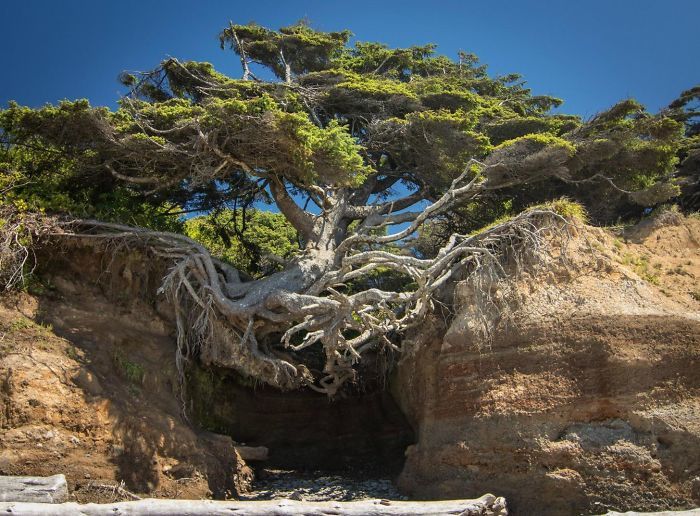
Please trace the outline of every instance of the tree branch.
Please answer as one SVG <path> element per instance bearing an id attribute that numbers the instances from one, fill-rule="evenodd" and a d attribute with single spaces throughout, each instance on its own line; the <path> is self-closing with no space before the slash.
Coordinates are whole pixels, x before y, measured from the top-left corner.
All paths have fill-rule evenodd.
<path id="1" fill-rule="evenodd" d="M 291 197 L 281 180 L 278 176 L 274 175 L 270 179 L 270 190 L 275 201 L 281 212 L 285 217 L 303 236 L 308 238 L 312 234 L 314 222 L 313 216 L 309 213 L 301 209 Z"/>
<path id="2" fill-rule="evenodd" d="M 373 235 L 366 233 L 353 235 L 341 243 L 336 250 L 337 256 L 341 256 L 355 244 L 361 242 L 383 244 L 397 241 L 406 237 L 414 232 L 428 219 L 448 209 L 457 198 L 463 198 L 469 195 L 475 196 L 478 192 L 478 182 L 480 175 L 476 174 L 467 184 L 461 187 L 457 186 L 469 175 L 471 165 L 478 162 L 471 159 L 464 172 L 452 182 L 451 186 L 442 197 L 415 216 L 411 225 L 398 233 L 383 236 Z M 385 219 L 380 217 L 369 219 L 363 225 L 369 227 L 381 225 Z M 384 209 L 392 207 L 396 203 L 385 203 Z"/>
<path id="3" fill-rule="evenodd" d="M 249 80 L 250 76 L 257 80 L 257 79 L 250 71 L 246 53 L 234 28 L 232 21 L 229 21 L 229 28 L 234 39 L 237 47 L 239 51 L 240 60 L 244 71 L 242 78 L 244 80 Z"/>
<path id="4" fill-rule="evenodd" d="M 135 184 L 146 185 L 151 185 L 161 183 L 162 181 L 161 179 L 148 177 L 136 177 L 124 175 L 116 171 L 113 167 L 110 162 L 106 162 L 104 165 L 111 174 L 118 179 L 131 183 Z"/>

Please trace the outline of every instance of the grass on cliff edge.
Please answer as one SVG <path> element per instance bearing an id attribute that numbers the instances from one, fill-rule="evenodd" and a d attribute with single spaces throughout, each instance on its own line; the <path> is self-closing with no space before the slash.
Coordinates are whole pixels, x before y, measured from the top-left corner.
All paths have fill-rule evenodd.
<path id="1" fill-rule="evenodd" d="M 564 197 L 546 203 L 529 206 L 525 211 L 534 210 L 549 210 L 563 217 L 569 221 L 575 221 L 586 224 L 589 220 L 587 211 L 583 205 Z M 475 235 L 513 219 L 519 214 L 510 213 L 497 219 L 485 226 L 468 234 L 471 236 Z"/>

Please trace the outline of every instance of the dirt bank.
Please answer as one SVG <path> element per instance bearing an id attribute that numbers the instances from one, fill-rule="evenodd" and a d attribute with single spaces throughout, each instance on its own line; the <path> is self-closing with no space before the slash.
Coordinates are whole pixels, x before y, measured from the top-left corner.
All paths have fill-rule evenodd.
<path id="1" fill-rule="evenodd" d="M 235 453 L 231 439 L 195 430 L 183 421 L 177 397 L 172 341 L 161 323 L 141 312 L 121 310 L 97 295 L 89 295 L 89 289 L 68 303 L 58 296 L 44 297 L 40 301 L 26 294 L 5 299 L 0 312 L 0 474 L 37 475 L 65 474 L 77 501 L 112 501 L 116 492 L 105 487 L 121 483 L 126 490 L 160 497 L 195 498 L 226 495 L 245 488 L 250 479 L 250 472 Z"/>
<path id="2" fill-rule="evenodd" d="M 404 448 L 413 441 L 412 430 L 390 396 L 376 387 L 331 401 L 324 395 L 308 391 L 282 392 L 239 377 L 235 372 L 188 366 L 186 390 L 181 388 L 175 361 L 176 346 L 170 308 L 156 292 L 165 268 L 157 261 L 149 261 L 136 251 L 107 254 L 89 244 L 61 251 L 45 250 L 40 256 L 39 282 L 32 287 L 34 293 L 5 296 L 0 304 L 0 474 L 43 475 L 65 473 L 78 501 L 109 501 L 130 498 L 106 487 L 124 482 L 124 489 L 143 496 L 188 498 L 237 497 L 252 487 L 252 471 L 233 450 L 234 442 L 269 447 L 269 461 L 257 465 L 298 471 L 300 479 L 319 469 L 321 477 L 330 474 L 346 499 L 384 496 L 384 483 L 402 469 Z M 369 481 L 369 488 L 358 479 Z"/>
<path id="3" fill-rule="evenodd" d="M 454 291 L 456 315 L 446 327 L 443 319 L 436 318 L 411 339 L 394 381 L 394 391 L 417 432 L 418 443 L 409 448 L 400 486 L 411 496 L 421 498 L 455 498 L 493 490 L 506 497 L 515 514 L 595 514 L 609 510 L 686 508 L 700 505 L 700 309 L 697 279 L 700 275 L 700 220 L 675 216 L 618 232 L 580 227 L 568 247 L 569 267 L 553 267 L 523 275 L 517 286 L 515 317 L 507 320 L 495 318 L 493 339 L 487 343 L 478 335 L 470 285 L 463 281 Z"/>
<path id="4" fill-rule="evenodd" d="M 344 493 L 348 498 L 392 491 L 385 475 L 352 480 L 362 486 L 347 491 L 332 474 L 319 490 L 306 485 L 308 474 L 331 463 L 354 467 L 372 460 L 376 469 L 400 469 L 403 449 L 409 444 L 399 483 L 401 495 L 416 498 L 475 498 L 487 491 L 506 496 L 515 514 L 599 514 L 609 510 L 685 508 L 700 504 L 700 273 L 700 221 L 671 214 L 622 230 L 576 229 L 566 251 L 570 263 L 524 272 L 517 284 L 513 318 L 495 317 L 492 338 L 485 341 L 479 332 L 470 283 L 454 284 L 449 301 L 456 310 L 427 321 L 410 339 L 391 383 L 394 400 L 377 390 L 333 402 L 305 393 L 286 394 L 259 388 L 224 374 L 190 374 L 190 391 L 198 399 L 192 425 L 183 419 L 173 334 L 166 306 L 155 295 L 163 269 L 135 253 L 104 256 L 88 246 L 71 250 L 68 261 L 58 251 L 43 257 L 42 283 L 34 295 L 5 296 L 0 307 L 0 474 L 46 475 L 63 471 L 78 502 L 128 499 L 130 495 L 110 487 L 123 482 L 123 489 L 146 496 L 189 498 L 237 496 L 250 486 L 252 472 L 235 453 L 231 436 L 252 445 L 269 445 L 271 461 L 281 469 L 306 469 L 306 476 L 268 475 L 265 498 L 289 491 Z"/>

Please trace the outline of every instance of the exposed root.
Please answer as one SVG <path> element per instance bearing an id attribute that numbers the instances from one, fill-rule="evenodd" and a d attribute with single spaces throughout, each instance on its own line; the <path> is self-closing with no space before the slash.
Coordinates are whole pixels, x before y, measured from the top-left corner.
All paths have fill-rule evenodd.
<path id="1" fill-rule="evenodd" d="M 174 307 L 178 339 L 177 365 L 184 380 L 185 361 L 197 356 L 205 363 L 231 368 L 255 379 L 286 390 L 305 386 L 332 395 L 345 383 L 355 378 L 355 365 L 364 353 L 377 346 L 387 346 L 398 351 L 397 341 L 389 338 L 416 326 L 434 307 L 435 294 L 452 279 L 466 279 L 474 284 L 476 311 L 480 316 L 485 338 L 494 313 L 506 315 L 511 286 L 519 271 L 552 258 L 549 242 L 553 237 L 564 246 L 568 235 L 568 221 L 552 211 L 535 209 L 474 236 L 454 235 L 434 259 L 420 259 L 380 250 L 347 251 L 338 266 L 318 276 L 314 282 L 296 292 L 285 288 L 295 286 L 289 281 L 290 269 L 267 278 L 267 285 L 262 287 L 256 282 L 241 282 L 236 270 L 212 257 L 204 247 L 184 236 L 92 221 L 73 222 L 64 226 L 61 237 L 98 238 L 111 250 L 137 246 L 173 263 L 160 288 Z M 371 289 L 353 293 L 345 284 L 378 267 L 400 271 L 415 288 L 400 292 Z M 313 346 L 320 346 L 325 356 L 323 371 L 314 373 L 304 358 Z"/>
<path id="2" fill-rule="evenodd" d="M 86 485 L 84 489 L 97 491 L 111 495 L 111 502 L 127 500 L 137 501 L 143 499 L 142 498 L 131 492 L 125 489 L 125 484 L 123 480 L 118 484 L 104 484 L 91 482 Z"/>
<path id="3" fill-rule="evenodd" d="M 159 290 L 173 306 L 177 331 L 177 365 L 183 384 L 186 361 L 197 358 L 206 364 L 232 368 L 249 377 L 285 390 L 304 386 L 333 396 L 342 385 L 355 379 L 357 363 L 369 349 L 388 348 L 399 352 L 400 335 L 422 322 L 427 314 L 435 309 L 436 296 L 448 283 L 461 278 L 472 283 L 475 294 L 473 303 L 484 339 L 488 339 L 494 317 L 508 317 L 518 273 L 556 258 L 564 260 L 570 222 L 553 211 L 536 208 L 473 236 L 454 234 L 434 259 L 421 259 L 391 251 L 381 245 L 397 235 L 375 237 L 369 232 L 349 238 L 333 252 L 308 251 L 284 270 L 256 281 L 243 282 L 235 268 L 213 257 L 202 245 L 182 235 L 95 221 L 60 222 L 35 220 L 10 223 L 3 235 L 2 259 L 5 285 L 17 285 L 28 267 L 33 240 L 25 243 L 22 234 L 52 238 L 54 243 L 87 239 L 97 240 L 107 253 L 118 253 L 137 248 L 149 255 L 171 264 Z M 406 280 L 403 288 L 396 291 L 373 288 L 353 292 L 351 282 L 379 268 L 396 271 Z M 325 362 L 319 368 L 319 351 Z"/>
<path id="4" fill-rule="evenodd" d="M 29 277 L 36 267 L 35 243 L 53 231 L 56 223 L 55 219 L 38 214 L 34 214 L 26 212 L 20 213 L 9 206 L 0 206 L 0 291 L 7 291 L 21 288 L 25 286 Z"/>

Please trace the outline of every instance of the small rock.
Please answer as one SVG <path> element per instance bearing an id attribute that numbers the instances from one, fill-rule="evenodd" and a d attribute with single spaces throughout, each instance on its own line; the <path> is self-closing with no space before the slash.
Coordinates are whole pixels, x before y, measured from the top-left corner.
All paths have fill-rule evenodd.
<path id="1" fill-rule="evenodd" d="M 94 396 L 100 396 L 103 392 L 103 388 L 97 377 L 89 371 L 85 369 L 80 369 L 77 374 L 73 376 L 72 380 L 74 384 L 91 395 Z"/>

